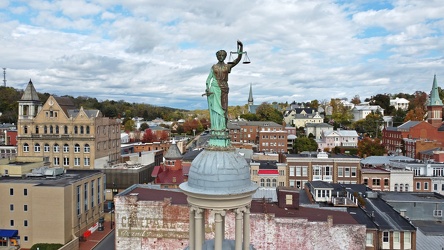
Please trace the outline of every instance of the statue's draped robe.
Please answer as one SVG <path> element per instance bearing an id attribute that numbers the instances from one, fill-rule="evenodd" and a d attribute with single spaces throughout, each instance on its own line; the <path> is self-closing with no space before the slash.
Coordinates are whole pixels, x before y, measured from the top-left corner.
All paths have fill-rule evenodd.
<path id="1" fill-rule="evenodd" d="M 210 113 L 211 129 L 217 131 L 226 130 L 226 123 L 225 112 L 223 108 L 222 109 L 221 96 L 222 92 L 216 79 L 212 68 L 207 79 L 206 84 L 207 91 L 210 93 L 207 97 L 209 111 Z"/>

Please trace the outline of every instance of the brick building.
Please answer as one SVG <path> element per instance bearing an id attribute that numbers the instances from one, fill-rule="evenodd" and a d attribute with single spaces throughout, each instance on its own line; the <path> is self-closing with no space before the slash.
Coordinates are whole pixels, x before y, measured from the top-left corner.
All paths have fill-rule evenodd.
<path id="1" fill-rule="evenodd" d="M 314 245 L 319 249 L 365 249 L 366 226 L 358 224 L 348 212 L 325 210 L 299 206 L 298 192 L 285 190 L 280 190 L 279 201 L 275 203 L 261 200 L 252 200 L 250 217 L 251 233 L 251 244 L 257 249 L 312 249 Z M 153 185 L 135 185 L 115 196 L 116 234 L 116 249 L 184 249 L 188 244 L 189 226 L 189 207 L 185 195 L 178 190 L 162 189 Z M 226 239 L 234 239 L 236 217 L 233 212 L 226 212 L 224 226 Z M 210 213 L 206 213 L 203 218 L 207 226 L 204 233 L 206 239 L 214 238 L 215 230 L 215 221 Z"/>
<path id="2" fill-rule="evenodd" d="M 290 187 L 295 187 L 302 188 L 307 182 L 312 181 L 320 180 L 328 182 L 339 183 L 354 184 L 359 183 L 359 174 L 361 167 L 360 162 L 360 158 L 344 155 L 329 155 L 324 152 L 304 152 L 300 154 L 292 154 L 284 155 L 284 161 L 288 166 L 288 179 Z"/>

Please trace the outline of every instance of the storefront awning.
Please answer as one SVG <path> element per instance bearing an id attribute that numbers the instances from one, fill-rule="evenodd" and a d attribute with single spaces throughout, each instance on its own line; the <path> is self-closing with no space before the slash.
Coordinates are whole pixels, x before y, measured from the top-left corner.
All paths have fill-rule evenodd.
<path id="1" fill-rule="evenodd" d="M 18 230 L 12 230 L 4 229 L 0 229 L 0 237 L 8 237 L 6 238 L 16 237 L 18 234 Z"/>

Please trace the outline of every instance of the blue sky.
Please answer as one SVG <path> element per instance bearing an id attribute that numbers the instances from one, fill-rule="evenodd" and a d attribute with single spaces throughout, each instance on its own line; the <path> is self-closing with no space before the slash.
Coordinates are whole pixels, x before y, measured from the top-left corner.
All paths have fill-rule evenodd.
<path id="1" fill-rule="evenodd" d="M 260 0 L 218 1 L 98 0 L 67 0 L 55 1 L 33 0 L 16 1 L 0 0 L 0 68 L 6 68 L 7 85 L 19 89 L 24 89 L 30 77 L 38 91 L 59 95 L 88 96 L 103 100 L 119 100 L 188 109 L 205 109 L 207 104 L 202 94 L 210 67 L 216 62 L 215 52 L 221 49 L 235 52 L 237 39 L 242 41 L 250 59 L 251 64 L 239 64 L 233 70 L 229 79 L 230 90 L 229 105 L 243 105 L 247 102 L 249 87 L 252 83 L 255 104 L 266 102 L 298 102 L 314 100 L 325 101 L 338 97 L 351 99 L 357 94 L 363 99 L 379 93 L 412 93 L 416 91 L 430 92 L 434 73 L 437 77 L 438 85 L 444 87 L 444 6 L 440 0 L 415 1 L 327 0 L 274 1 Z"/>

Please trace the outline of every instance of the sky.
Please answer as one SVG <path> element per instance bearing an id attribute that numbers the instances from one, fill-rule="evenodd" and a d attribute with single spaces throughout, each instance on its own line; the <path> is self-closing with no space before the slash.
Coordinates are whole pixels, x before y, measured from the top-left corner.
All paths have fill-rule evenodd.
<path id="1" fill-rule="evenodd" d="M 377 94 L 413 93 L 417 91 L 430 92 L 435 73 L 440 87 L 444 87 L 444 5 L 441 0 L 366 0 L 239 0 L 227 1 L 205 0 L 198 1 L 120 0 L 26 0 L 22 1 L 0 0 L 0 68 L 6 68 L 6 86 L 24 90 L 30 78 L 38 92 L 57 95 L 86 96 L 104 100 L 126 101 L 193 110 L 207 108 L 206 98 L 202 96 L 211 66 L 217 62 L 215 54 L 220 49 L 228 51 L 227 62 L 231 53 L 237 51 L 237 40 L 241 40 L 251 64 L 236 64 L 229 76 L 229 106 L 246 105 L 251 84 L 255 103 L 325 101 L 335 98 L 352 98 L 358 94 L 362 100 Z"/>

